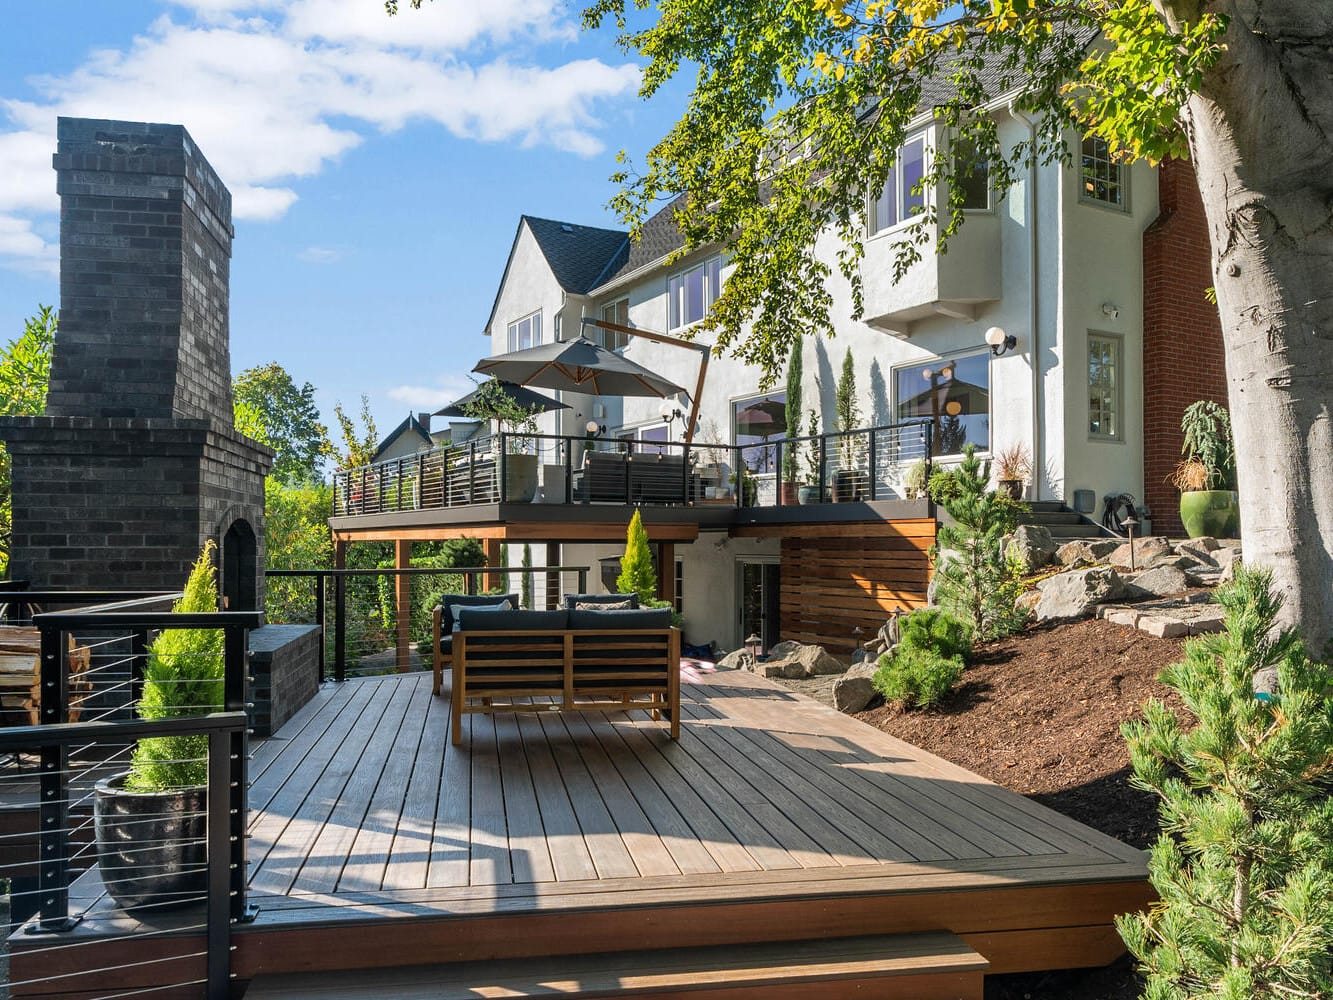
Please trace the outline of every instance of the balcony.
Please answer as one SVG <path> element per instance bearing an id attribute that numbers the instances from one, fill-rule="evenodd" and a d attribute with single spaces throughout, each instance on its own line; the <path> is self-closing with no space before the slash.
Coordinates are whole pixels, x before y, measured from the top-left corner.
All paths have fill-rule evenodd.
<path id="1" fill-rule="evenodd" d="M 864 290 L 865 322 L 897 337 L 908 338 L 917 322 L 937 316 L 975 321 L 981 305 L 999 300 L 1002 294 L 1002 271 L 999 215 L 992 213 L 973 213 L 950 241 L 946 255 L 936 254 L 934 235 L 921 249 L 921 259 L 909 267 L 899 282 L 894 283 L 896 244 L 907 231 L 892 232 L 867 241 L 861 267 Z"/>
<path id="2" fill-rule="evenodd" d="M 742 446 L 707 443 L 659 442 L 509 433 L 335 473 L 333 518 L 350 518 L 489 507 L 499 516 L 499 506 L 534 504 L 571 508 L 609 505 L 688 508 L 728 515 L 734 512 L 752 515 L 771 509 L 917 499 L 919 473 L 930 470 L 930 423 L 918 421 L 801 438 L 783 438 Z"/>

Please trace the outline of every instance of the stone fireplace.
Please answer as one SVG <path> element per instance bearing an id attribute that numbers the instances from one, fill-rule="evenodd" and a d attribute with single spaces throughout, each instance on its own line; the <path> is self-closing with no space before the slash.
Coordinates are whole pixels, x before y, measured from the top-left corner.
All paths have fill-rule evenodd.
<path id="1" fill-rule="evenodd" d="M 44 589 L 179 589 L 205 540 L 218 542 L 222 590 L 232 610 L 258 609 L 262 603 L 264 481 L 273 453 L 234 429 L 229 346 L 229 269 L 233 234 L 230 194 L 182 126 L 60 118 L 54 163 L 61 202 L 61 303 L 45 417 L 0 419 L 0 431 L 13 460 L 13 533 L 10 575 Z"/>

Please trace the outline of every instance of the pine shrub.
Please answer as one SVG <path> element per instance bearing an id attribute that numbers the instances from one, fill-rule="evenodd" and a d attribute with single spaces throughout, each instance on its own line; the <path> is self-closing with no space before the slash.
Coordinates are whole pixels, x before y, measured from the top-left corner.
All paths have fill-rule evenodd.
<path id="1" fill-rule="evenodd" d="M 1145 704 L 1143 720 L 1124 725 L 1135 785 L 1158 796 L 1162 833 L 1151 853 L 1148 871 L 1161 900 L 1146 912 L 1119 918 L 1118 928 L 1147 978 L 1147 1000 L 1271 1000 L 1333 996 L 1333 802 L 1328 793 L 1333 764 L 1333 677 L 1326 666 L 1309 661 L 1295 629 L 1276 625 L 1283 600 L 1272 591 L 1269 573 L 1241 568 L 1234 582 L 1215 594 L 1225 613 L 1224 632 L 1187 641 L 1185 659 L 1164 671 L 1161 680 L 1176 691 L 1198 723 L 1188 729 L 1157 699 Z M 1276 695 L 1255 696 L 1255 675 L 1276 671 Z"/>
<path id="2" fill-rule="evenodd" d="M 221 629 L 165 629 L 149 646 L 138 713 L 140 718 L 151 721 L 198 716 L 222 710 L 224 702 L 224 637 Z M 133 791 L 162 791 L 207 784 L 207 736 L 201 735 L 147 737 L 139 741 L 131 756 L 131 770 L 124 787 Z M 214 564 L 215 544 L 209 540 L 194 565 L 181 598 L 173 606 L 174 614 L 211 613 L 218 611 L 218 592 Z"/>
<path id="3" fill-rule="evenodd" d="M 935 649 L 900 645 L 896 650 L 881 656 L 873 681 L 875 688 L 888 701 L 906 707 L 929 708 L 942 700 L 962 677 L 965 665 L 961 658 L 943 655 Z"/>
<path id="4" fill-rule="evenodd" d="M 921 608 L 900 619 L 900 645 L 924 649 L 932 649 L 947 658 L 970 659 L 972 651 L 971 628 L 967 623 L 957 617 L 939 609 Z"/>

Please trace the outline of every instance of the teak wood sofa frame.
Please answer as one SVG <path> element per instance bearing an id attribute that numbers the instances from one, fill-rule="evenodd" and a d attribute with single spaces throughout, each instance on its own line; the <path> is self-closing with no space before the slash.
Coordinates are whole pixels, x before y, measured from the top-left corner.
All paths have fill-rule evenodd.
<path id="1" fill-rule="evenodd" d="M 462 741 L 462 716 L 466 713 L 524 712 L 614 712 L 644 709 L 655 719 L 666 716 L 672 740 L 679 737 L 680 701 L 680 630 L 674 627 L 639 629 L 615 628 L 585 628 L 550 630 L 460 631 L 453 633 L 452 666 L 452 742 L 457 745 Z"/>

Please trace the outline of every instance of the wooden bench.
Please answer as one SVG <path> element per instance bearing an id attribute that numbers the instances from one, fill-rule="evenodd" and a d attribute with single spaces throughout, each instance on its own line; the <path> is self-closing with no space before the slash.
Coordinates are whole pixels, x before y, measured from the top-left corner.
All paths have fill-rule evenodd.
<path id="1" fill-rule="evenodd" d="M 622 628 L 610 624 L 618 612 L 569 612 L 572 628 L 515 628 L 508 624 L 478 629 L 471 626 L 478 617 L 462 609 L 463 628 L 453 635 L 452 692 L 452 743 L 459 744 L 462 738 L 462 715 L 469 713 L 522 712 L 610 712 L 644 710 L 654 719 L 667 718 L 671 739 L 679 738 L 680 630 L 674 627 Z M 512 615 L 561 616 L 566 612 L 486 613 L 479 617 L 519 621 Z M 592 620 L 588 615 L 607 616 L 607 627 L 577 627 Z"/>
<path id="2" fill-rule="evenodd" d="M 38 725 L 40 721 L 40 631 L 34 627 L 14 626 L 0 626 L 0 708 L 26 712 L 29 725 Z M 86 676 L 90 663 L 90 650 L 84 646 L 76 646 L 72 634 L 68 639 L 69 708 L 67 721 L 76 722 L 80 720 L 82 701 L 93 688 Z"/>

